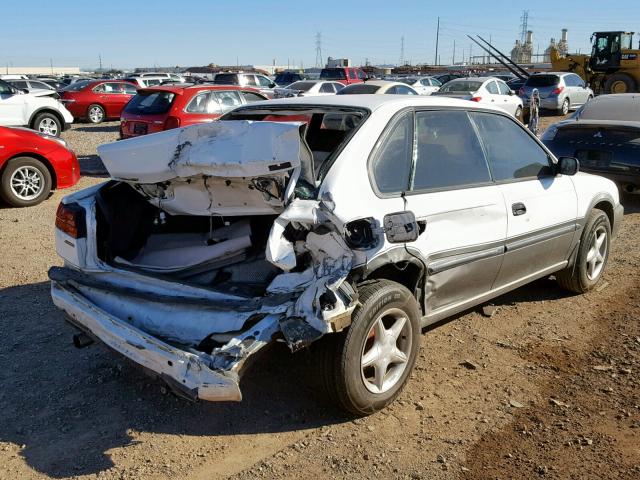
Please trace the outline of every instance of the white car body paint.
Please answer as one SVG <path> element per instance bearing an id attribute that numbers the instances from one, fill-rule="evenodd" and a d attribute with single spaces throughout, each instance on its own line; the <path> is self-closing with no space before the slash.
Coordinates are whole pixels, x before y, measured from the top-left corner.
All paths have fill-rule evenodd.
<path id="1" fill-rule="evenodd" d="M 399 112 L 418 107 L 479 109 L 485 107 L 467 101 L 440 97 L 355 95 L 315 98 L 312 105 L 367 108 L 370 113 L 337 156 L 313 199 L 294 198 L 290 187 L 276 205 L 260 210 L 255 202 L 232 211 L 228 205 L 197 207 L 201 200 L 183 198 L 168 208 L 197 215 L 224 211 L 225 215 L 270 213 L 277 215 L 265 247 L 267 260 L 282 271 L 271 280 L 263 297 L 248 298 L 162 278 L 108 264 L 98 257 L 96 241 L 96 196 L 101 184 L 65 197 L 63 203 L 76 203 L 85 209 L 87 238 L 76 240 L 56 229 L 56 245 L 68 268 L 50 270 L 53 302 L 70 316 L 70 321 L 124 355 L 154 371 L 174 387 L 194 398 L 209 400 L 241 400 L 237 373 L 247 358 L 272 341 L 275 334 L 282 335 L 293 351 L 322 336 L 348 327 L 357 296 L 348 280 L 350 274 L 396 253 L 416 252 L 435 273 L 429 276 L 425 291 L 437 299 L 438 292 L 456 286 L 457 276 L 436 273 L 447 262 L 455 262 L 468 253 L 442 259 L 437 256 L 466 248 L 502 252 L 523 233 L 530 235 L 571 219 L 577 236 L 577 222 L 583 221 L 597 201 L 606 200 L 619 210 L 618 190 L 613 182 L 591 175 L 555 176 L 549 185 L 535 181 L 390 197 L 379 196 L 372 188 L 367 161 L 390 120 Z M 290 162 L 291 183 L 302 175 L 307 152 L 299 136 L 300 124 L 261 122 L 228 122 L 226 126 L 198 125 L 124 141 L 100 148 L 106 164 L 121 180 L 142 187 L 140 180 L 164 183 L 196 177 L 206 172 L 222 179 L 226 168 L 230 175 L 270 174 L 269 165 Z M 425 224 L 425 232 L 415 243 L 391 244 L 382 227 L 385 215 L 411 210 Z M 519 280 L 499 283 L 498 270 L 493 271 L 495 280 L 467 292 L 469 299 L 453 298 L 425 314 L 423 325 L 463 309 L 470 298 L 474 301 L 512 289 Z M 376 245 L 359 249 L 349 247 L 344 236 L 348 222 L 370 218 Z M 271 136 L 264 151 L 220 137 L 220 146 L 213 139 L 221 132 L 232 133 L 236 128 L 254 141 L 267 131 Z M 210 355 L 192 348 L 206 335 L 225 340 Z M 309 105 L 307 99 L 285 99 L 253 104 L 250 108 Z M 528 215 L 511 222 L 510 202 L 527 198 Z M 286 238 L 287 227 L 305 233 L 305 240 L 293 241 Z M 539 269 L 525 277 L 535 279 L 557 265 L 534 266 Z M 164 200 L 157 202 L 144 188 L 137 190 L 153 204 L 165 209 Z M 336 300 L 320 309 L 322 295 L 331 294 Z M 167 341 L 193 345 L 190 352 L 171 346 Z M 241 330 L 250 318 L 260 318 L 252 327 Z M 188 138 L 192 145 L 175 151 Z M 297 264 L 307 254 L 306 264 Z M 196 183 L 194 190 L 205 188 Z M 283 135 L 279 144 L 277 131 Z"/>

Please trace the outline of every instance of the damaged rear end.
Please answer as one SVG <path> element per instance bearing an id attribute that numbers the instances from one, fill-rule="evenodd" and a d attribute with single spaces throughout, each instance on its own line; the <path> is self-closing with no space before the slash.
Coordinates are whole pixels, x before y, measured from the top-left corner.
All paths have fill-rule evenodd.
<path id="1" fill-rule="evenodd" d="M 191 126 L 102 146 L 98 151 L 113 180 L 65 198 L 57 214 L 56 246 L 66 265 L 50 269 L 53 302 L 67 313 L 70 322 L 90 337 L 100 341 L 165 381 L 176 391 L 192 399 L 215 401 L 242 399 L 238 381 L 246 365 L 275 340 L 285 342 L 292 351 L 300 350 L 327 333 L 339 331 L 348 326 L 358 298 L 349 278 L 355 256 L 344 240 L 344 226 L 334 214 L 331 197 L 317 198 L 317 152 L 311 150 L 305 139 L 308 122 L 238 120 Z"/>

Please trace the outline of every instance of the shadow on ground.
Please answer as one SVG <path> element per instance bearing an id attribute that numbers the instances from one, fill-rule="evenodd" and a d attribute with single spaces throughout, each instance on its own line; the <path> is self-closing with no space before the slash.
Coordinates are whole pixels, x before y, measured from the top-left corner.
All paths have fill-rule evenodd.
<path id="1" fill-rule="evenodd" d="M 161 385 L 118 356 L 110 355 L 105 348 L 94 346 L 80 350 L 72 346 L 71 337 L 75 330 L 64 322 L 62 313 L 55 308 L 50 300 L 48 282 L 0 289 L 0 327 L 3 333 L 0 339 L 0 363 L 5 366 L 0 372 L 0 410 L 4 413 L 0 426 L 0 441 L 24 446 L 19 453 L 33 469 L 53 477 L 98 473 L 114 466 L 107 451 L 134 443 L 130 431 L 149 432 L 194 436 L 221 436 L 292 431 L 350 420 L 318 400 L 317 391 L 305 382 L 306 362 L 301 362 L 301 354 L 290 355 L 286 347 L 279 345 L 252 364 L 241 384 L 244 396 L 242 403 L 193 403 L 162 392 Z"/>
<path id="2" fill-rule="evenodd" d="M 76 126 L 72 129 L 75 131 L 82 132 L 101 132 L 106 133 L 115 132 L 119 132 L 119 122 L 109 125 L 97 125 L 89 124 L 86 126 Z"/>

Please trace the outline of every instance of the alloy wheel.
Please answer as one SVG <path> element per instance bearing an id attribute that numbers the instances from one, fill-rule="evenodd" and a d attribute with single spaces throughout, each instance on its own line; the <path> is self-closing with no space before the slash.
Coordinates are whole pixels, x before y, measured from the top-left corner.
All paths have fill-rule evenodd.
<path id="1" fill-rule="evenodd" d="M 52 118 L 46 117 L 40 121 L 38 127 L 38 131 L 45 134 L 53 136 L 57 136 L 58 132 L 58 126 L 56 122 Z"/>
<path id="2" fill-rule="evenodd" d="M 93 106 L 89 111 L 89 116 L 90 120 L 94 123 L 99 123 L 103 118 L 104 114 L 101 108 L 96 106 Z"/>
<path id="3" fill-rule="evenodd" d="M 604 226 L 599 226 L 593 234 L 589 250 L 586 257 L 587 271 L 587 277 L 591 280 L 597 279 L 601 273 L 603 268 L 607 253 L 608 246 L 607 231 Z"/>
<path id="4" fill-rule="evenodd" d="M 33 200 L 42 194 L 45 184 L 44 176 L 40 170 L 32 166 L 22 166 L 14 171 L 10 179 L 10 187 L 13 194 L 22 201 L 28 201 Z"/>
<path id="5" fill-rule="evenodd" d="M 412 328 L 411 323 L 403 310 L 392 308 L 381 313 L 371 327 L 366 337 L 361 354 L 361 375 L 365 386 L 370 392 L 378 394 L 386 392 L 395 386 L 400 380 L 407 366 L 411 351 L 412 343 Z"/>

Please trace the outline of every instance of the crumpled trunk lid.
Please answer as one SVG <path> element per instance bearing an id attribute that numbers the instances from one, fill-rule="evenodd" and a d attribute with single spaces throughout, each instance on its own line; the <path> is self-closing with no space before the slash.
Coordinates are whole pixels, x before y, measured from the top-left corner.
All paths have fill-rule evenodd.
<path id="1" fill-rule="evenodd" d="M 224 216 L 278 214 L 292 197 L 296 181 L 300 178 L 314 184 L 312 155 L 304 139 L 304 124 L 297 122 L 256 122 L 244 121 L 225 121 L 180 128 L 100 146 L 98 152 L 111 177 L 131 184 L 153 204 L 167 212 L 179 215 L 220 215 Z"/>

